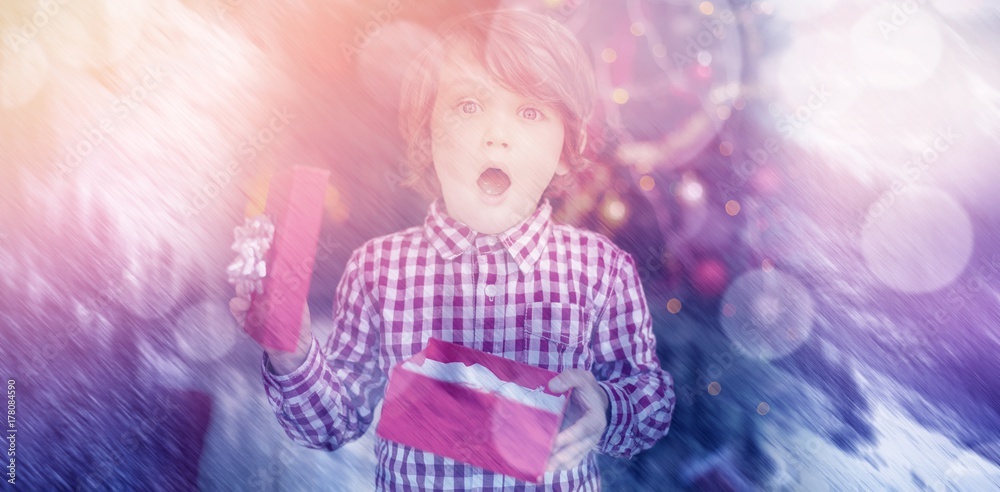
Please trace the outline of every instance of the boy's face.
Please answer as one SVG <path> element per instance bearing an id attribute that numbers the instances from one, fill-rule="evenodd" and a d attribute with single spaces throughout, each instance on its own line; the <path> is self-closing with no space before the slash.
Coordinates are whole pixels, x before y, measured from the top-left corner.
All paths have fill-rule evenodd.
<path id="1" fill-rule="evenodd" d="M 517 93 L 510 92 L 494 81 L 478 62 L 464 50 L 452 50 L 440 69 L 438 89 L 431 119 L 432 159 L 449 215 L 480 233 L 498 234 L 517 224 L 534 212 L 541 196 L 555 174 L 565 174 L 570 168 L 560 159 L 564 138 L 564 123 L 560 112 L 553 106 L 538 103 Z"/>

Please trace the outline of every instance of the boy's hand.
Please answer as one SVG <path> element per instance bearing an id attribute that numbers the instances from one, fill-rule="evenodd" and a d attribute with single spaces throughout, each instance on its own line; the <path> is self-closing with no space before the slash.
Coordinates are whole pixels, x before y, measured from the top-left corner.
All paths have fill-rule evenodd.
<path id="1" fill-rule="evenodd" d="M 596 446 L 608 425 L 606 413 L 610 403 L 607 396 L 591 372 L 579 369 L 570 369 L 553 378 L 549 384 L 549 390 L 556 392 L 562 392 L 574 388 L 561 429 L 556 438 L 548 464 L 548 471 L 571 469 L 581 463 Z"/>
<path id="2" fill-rule="evenodd" d="M 311 320 L 307 303 L 304 308 L 297 346 L 295 352 L 287 352 L 263 347 L 268 354 L 271 365 L 275 372 L 280 375 L 291 373 L 304 362 L 312 341 L 311 328 Z M 244 291 L 238 285 L 236 295 L 238 296 L 231 299 L 229 303 L 230 310 L 237 324 L 245 331 L 246 318 L 251 304 L 251 298 L 249 293 Z"/>

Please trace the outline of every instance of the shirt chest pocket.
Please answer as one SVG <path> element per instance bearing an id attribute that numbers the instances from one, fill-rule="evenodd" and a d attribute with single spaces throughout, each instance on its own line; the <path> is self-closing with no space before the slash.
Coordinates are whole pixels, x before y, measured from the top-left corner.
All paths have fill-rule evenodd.
<path id="1" fill-rule="evenodd" d="M 571 368 L 589 368 L 590 362 L 589 344 L 591 331 L 590 317 L 586 309 L 576 304 L 564 303 L 530 303 L 525 308 L 523 325 L 519 327 L 516 356 L 518 361 L 560 373 Z"/>

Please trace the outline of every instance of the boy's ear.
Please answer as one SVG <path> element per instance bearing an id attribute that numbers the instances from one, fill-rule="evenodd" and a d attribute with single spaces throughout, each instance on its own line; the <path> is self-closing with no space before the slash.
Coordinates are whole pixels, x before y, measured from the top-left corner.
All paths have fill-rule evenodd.
<path id="1" fill-rule="evenodd" d="M 570 171 L 570 166 L 563 155 L 563 157 L 561 157 L 556 169 L 556 176 L 566 176 Z M 586 127 L 580 129 L 578 154 L 582 155 L 586 149 L 587 139 Z"/>

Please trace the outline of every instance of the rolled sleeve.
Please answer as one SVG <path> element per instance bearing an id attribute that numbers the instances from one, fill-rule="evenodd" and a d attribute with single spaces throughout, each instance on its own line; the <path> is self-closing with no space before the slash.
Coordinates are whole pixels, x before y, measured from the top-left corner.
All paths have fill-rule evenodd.
<path id="1" fill-rule="evenodd" d="M 302 364 L 289 374 L 283 375 L 276 374 L 270 362 L 268 353 L 264 352 L 262 359 L 262 373 L 268 395 L 273 401 L 272 394 L 276 397 L 289 397 L 296 396 L 304 389 L 316 385 L 319 381 L 324 362 L 319 347 L 319 342 L 313 334 L 309 350 Z"/>
<path id="2" fill-rule="evenodd" d="M 307 354 L 303 363 L 289 374 L 275 375 L 266 352 L 261 361 L 261 370 L 267 398 L 282 428 L 292 440 L 307 447 L 334 450 L 363 435 L 373 420 L 375 408 L 380 401 L 386 377 L 379 348 L 380 340 L 369 287 L 363 273 L 371 271 L 370 256 L 357 249 L 349 261 L 336 293 L 333 321 L 334 329 L 327 343 L 323 346 L 313 333 Z"/>
<path id="3" fill-rule="evenodd" d="M 615 262 L 607 305 L 599 318 L 593 349 L 595 354 L 594 374 L 609 400 L 609 419 L 608 426 L 598 445 L 599 451 L 612 457 L 630 457 L 650 447 L 668 432 L 675 401 L 672 376 L 661 368 L 657 357 L 651 319 L 634 262 L 626 252 L 620 252 Z"/>
<path id="4" fill-rule="evenodd" d="M 607 427 L 598 445 L 598 449 L 601 453 L 614 456 L 627 454 L 627 444 L 625 437 L 629 429 L 633 407 L 625 391 L 615 387 L 605 382 L 598 382 L 609 398 L 609 411 L 610 419 Z"/>

